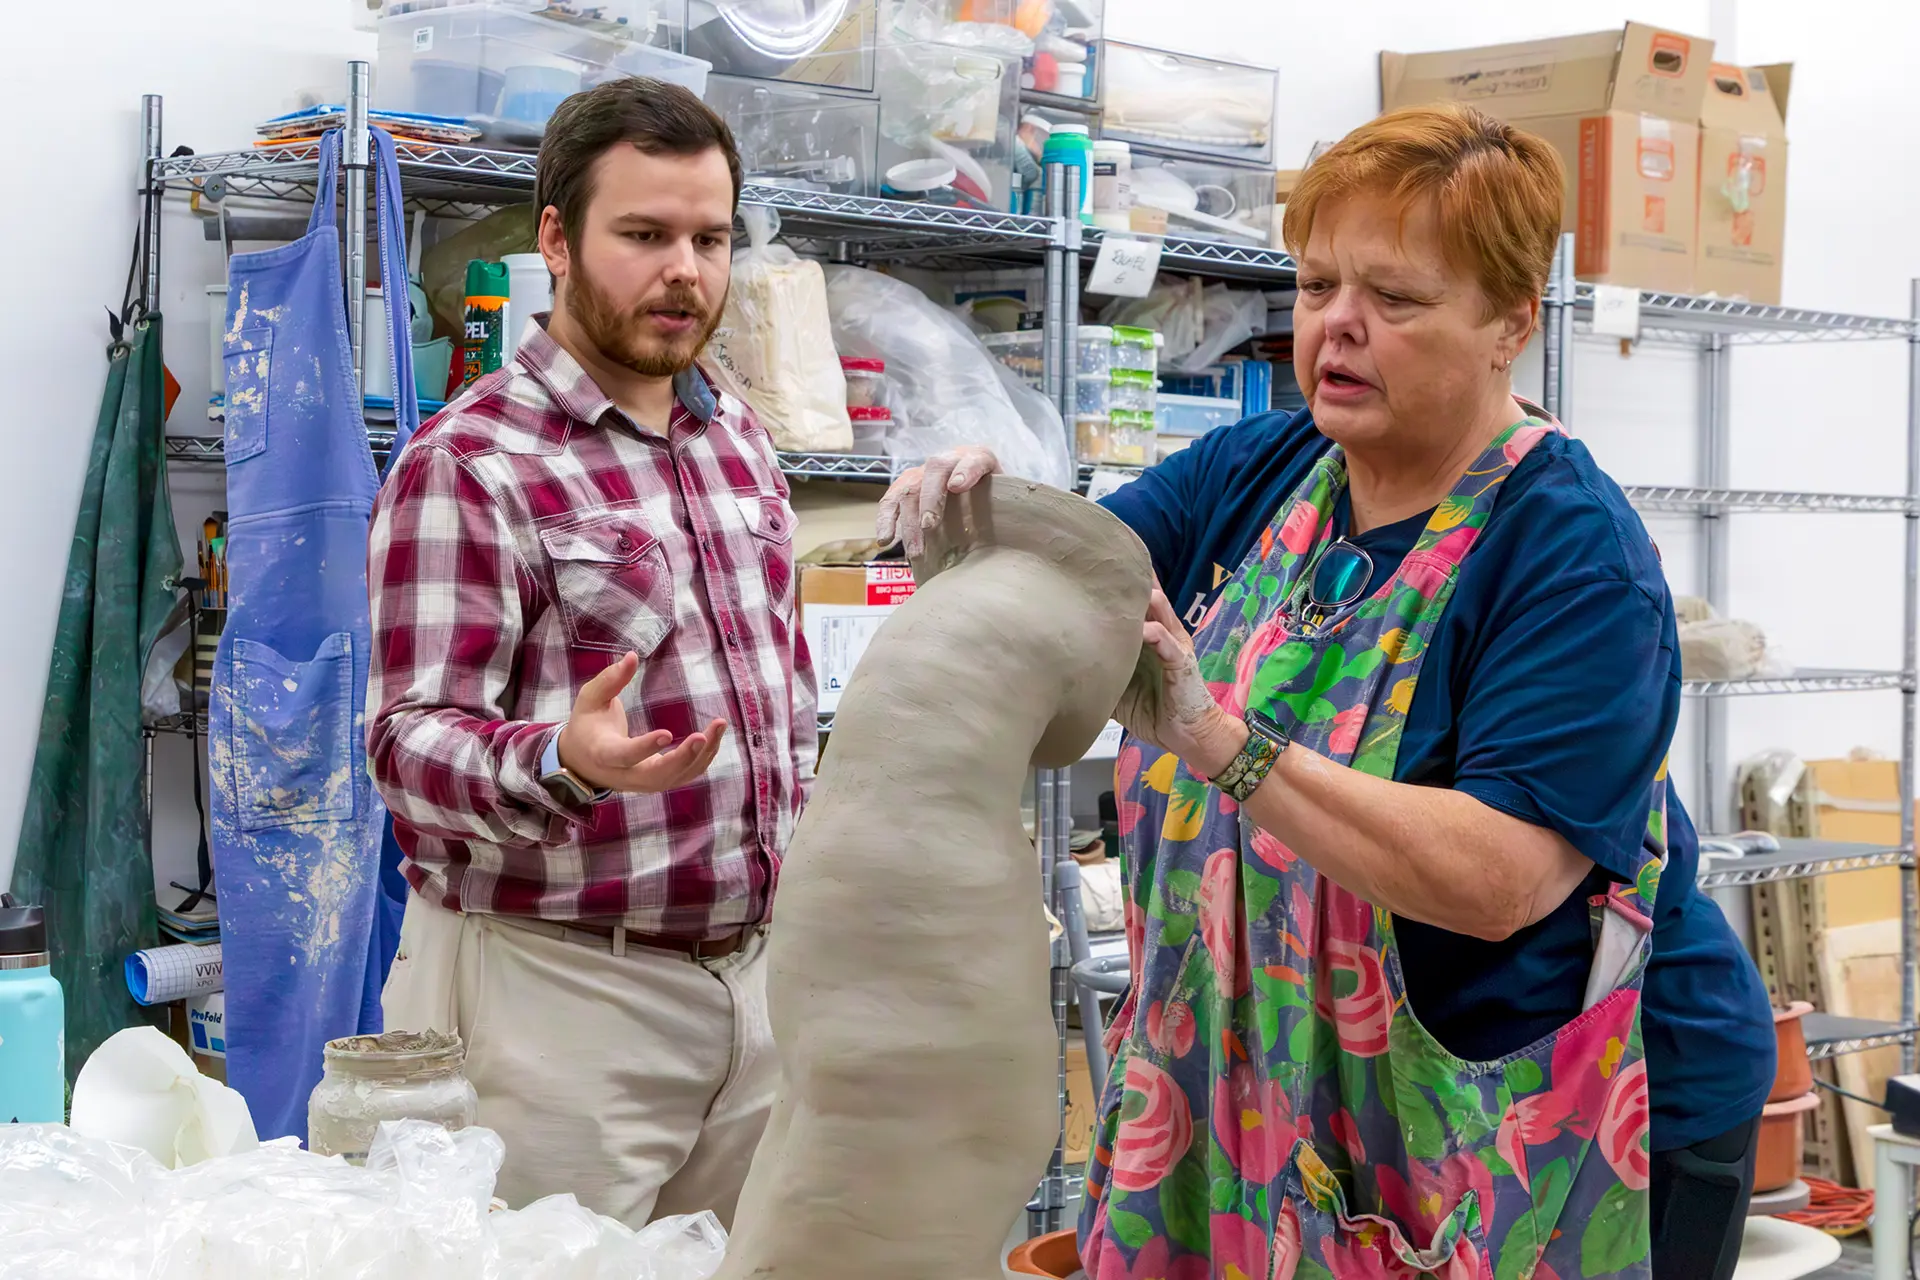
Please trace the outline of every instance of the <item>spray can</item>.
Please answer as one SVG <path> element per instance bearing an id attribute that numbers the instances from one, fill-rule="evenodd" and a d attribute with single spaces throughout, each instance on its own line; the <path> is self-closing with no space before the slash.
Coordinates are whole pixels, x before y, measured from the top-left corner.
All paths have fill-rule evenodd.
<path id="1" fill-rule="evenodd" d="M 505 264 L 473 259 L 467 267 L 464 327 L 462 386 L 469 385 L 482 376 L 503 366 L 507 306 L 510 293 L 510 271 Z"/>
<path id="2" fill-rule="evenodd" d="M 65 1121 L 64 996 L 58 981 L 53 977 L 43 908 L 20 906 L 10 894 L 0 894 L 0 1123 L 61 1123 Z"/>

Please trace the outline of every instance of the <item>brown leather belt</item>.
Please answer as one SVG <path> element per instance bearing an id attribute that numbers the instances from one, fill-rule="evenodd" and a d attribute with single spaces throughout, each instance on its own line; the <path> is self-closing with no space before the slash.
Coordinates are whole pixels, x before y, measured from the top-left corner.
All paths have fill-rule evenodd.
<path id="1" fill-rule="evenodd" d="M 614 955 L 623 955 L 629 946 L 681 954 L 694 961 L 728 958 L 741 952 L 760 931 L 757 926 L 741 928 L 716 940 L 694 941 L 646 934 L 619 926 L 593 922 L 561 922 L 509 916 L 494 916 L 498 921 L 561 941 L 607 949 Z"/>

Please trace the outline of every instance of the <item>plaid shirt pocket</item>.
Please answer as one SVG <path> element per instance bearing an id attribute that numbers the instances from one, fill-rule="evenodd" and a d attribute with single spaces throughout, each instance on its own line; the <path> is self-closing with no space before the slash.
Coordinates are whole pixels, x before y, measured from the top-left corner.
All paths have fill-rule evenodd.
<path id="1" fill-rule="evenodd" d="M 674 625 L 674 582 L 665 552 L 658 538 L 646 531 L 637 511 L 602 512 L 561 527 L 545 529 L 540 534 L 553 574 L 555 591 L 569 640 L 578 647 L 622 654 L 632 650 L 645 660 L 665 639 Z"/>

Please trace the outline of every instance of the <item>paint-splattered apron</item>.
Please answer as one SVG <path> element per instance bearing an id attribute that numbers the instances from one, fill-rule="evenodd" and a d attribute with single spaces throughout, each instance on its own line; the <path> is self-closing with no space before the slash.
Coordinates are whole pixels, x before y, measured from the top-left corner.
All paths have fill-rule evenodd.
<path id="1" fill-rule="evenodd" d="M 214 672 L 210 712 L 211 826 L 226 979 L 228 1078 L 246 1098 L 262 1138 L 306 1134 L 306 1101 L 320 1074 L 326 1040 L 380 1028 L 380 982 L 374 952 L 379 860 L 385 815 L 366 768 L 363 721 L 370 643 L 366 570 L 370 512 L 377 485 L 350 354 L 335 200 L 340 137 L 336 131 L 321 143 L 315 207 L 306 236 L 287 246 L 232 258 L 225 328 L 229 609 Z M 405 268 L 398 253 L 382 253 L 398 386 L 410 388 Z M 391 139 L 380 139 L 380 229 L 383 249 L 405 239 Z"/>
<path id="2" fill-rule="evenodd" d="M 1128 864 L 1133 990 L 1109 1034 L 1114 1062 L 1102 1101 L 1081 1224 L 1082 1250 L 1092 1280 L 1310 1280 L 1437 1276 L 1447 1280 L 1648 1276 L 1648 1102 L 1638 1014 L 1654 896 L 1664 851 L 1664 777 L 1650 782 L 1650 820 L 1637 880 L 1591 903 L 1597 948 L 1583 1013 L 1557 1032 L 1495 1063 L 1459 1061 L 1423 1030 L 1408 1002 L 1390 915 L 1326 880 L 1172 756 L 1130 741 L 1119 759 L 1120 823 Z M 1232 714 L 1254 705 L 1291 729 L 1297 746 L 1390 779 L 1422 660 L 1468 553 L 1512 468 L 1555 424 L 1529 417 L 1502 434 L 1436 511 L 1396 574 L 1348 618 L 1320 634 L 1294 621 L 1347 479 L 1343 451 L 1332 448 L 1276 517 L 1202 626 L 1196 645 L 1203 675 Z"/>

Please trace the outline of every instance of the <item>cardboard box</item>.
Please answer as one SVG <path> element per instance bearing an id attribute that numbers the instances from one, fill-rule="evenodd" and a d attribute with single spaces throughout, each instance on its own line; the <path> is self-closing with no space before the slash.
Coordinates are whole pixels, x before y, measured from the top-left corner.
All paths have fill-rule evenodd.
<path id="1" fill-rule="evenodd" d="M 814 665 L 818 690 L 818 711 L 823 714 L 833 713 L 872 637 L 897 606 L 914 593 L 915 586 L 910 567 L 902 560 L 851 565 L 800 565 L 800 622 Z"/>
<path id="2" fill-rule="evenodd" d="M 1791 78 L 1791 64 L 1746 68 L 1714 63 L 1701 112 L 1701 153 L 1699 173 L 1699 241 L 1694 290 L 1768 304 L 1780 302 L 1785 222 L 1788 145 L 1784 121 Z"/>
<path id="3" fill-rule="evenodd" d="M 1710 75 L 1712 41 L 1630 22 L 1619 30 L 1459 51 L 1380 55 L 1383 109 L 1439 101 L 1463 101 L 1536 133 L 1556 148 L 1566 165 L 1563 229 L 1577 232 L 1576 271 L 1582 279 L 1676 292 L 1692 292 L 1699 222 L 1700 111 Z"/>

